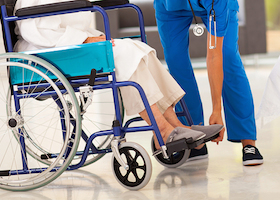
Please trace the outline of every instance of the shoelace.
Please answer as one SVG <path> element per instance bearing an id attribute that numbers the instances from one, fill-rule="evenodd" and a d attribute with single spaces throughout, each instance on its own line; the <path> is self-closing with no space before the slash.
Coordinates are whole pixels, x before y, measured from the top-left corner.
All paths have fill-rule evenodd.
<path id="1" fill-rule="evenodd" d="M 246 154 L 249 153 L 255 154 L 255 148 L 254 147 L 248 148 L 250 147 L 246 147 L 245 146 L 244 151 Z"/>

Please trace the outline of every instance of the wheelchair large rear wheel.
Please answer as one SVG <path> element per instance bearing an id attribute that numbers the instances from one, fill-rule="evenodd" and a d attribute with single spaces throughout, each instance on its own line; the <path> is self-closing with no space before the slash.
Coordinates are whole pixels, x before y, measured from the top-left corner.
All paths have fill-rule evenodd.
<path id="1" fill-rule="evenodd" d="M 0 110 L 4 112 L 0 116 L 0 188 L 15 191 L 23 191 L 37 188 L 47 184 L 56 178 L 68 167 L 76 153 L 80 137 L 81 124 L 80 109 L 75 95 L 73 89 L 66 78 L 51 64 L 35 56 L 18 53 L 7 53 L 0 55 L 1 64 L 0 62 Z M 71 109 L 72 115 L 69 114 L 69 104 L 72 104 Z M 65 94 L 70 98 L 66 101 L 64 97 Z"/>
<path id="2" fill-rule="evenodd" d="M 94 90 L 93 97 L 91 105 L 87 108 L 81 118 L 82 122 L 81 137 L 80 142 L 77 149 L 77 153 L 72 160 L 71 165 L 77 165 L 81 160 L 81 158 L 84 154 L 84 150 L 90 136 L 95 133 L 100 131 L 109 130 L 112 128 L 112 123 L 116 118 L 115 108 L 115 104 L 113 96 L 112 89 L 104 89 Z M 98 160 L 103 157 L 106 153 L 93 153 L 92 148 L 99 150 L 110 149 L 110 145 L 113 135 L 106 135 L 97 137 L 92 141 L 90 150 L 87 156 L 86 160 L 83 165 L 84 166 L 88 165 Z M 39 145 L 30 138 L 29 139 L 33 144 L 30 148 L 27 143 L 26 148 L 28 153 L 36 159 L 44 164 L 49 165 L 52 163 L 46 155 L 43 160 L 41 157 L 42 154 L 45 154 L 50 151 L 46 149 L 45 150 L 43 146 Z M 71 95 L 66 92 L 63 96 L 68 106 L 71 115 L 76 115 L 75 114 L 75 110 L 72 109 Z M 122 103 L 120 92 L 119 93 L 119 102 L 115 103 L 120 105 L 121 117 L 123 120 L 124 114 L 124 109 Z M 75 93 L 79 106 L 81 105 L 80 98 L 79 99 L 80 92 Z M 74 91 L 79 91 L 79 86 L 74 85 Z M 32 147 L 37 147 L 34 151 Z M 42 100 L 47 101 L 43 97 Z M 104 84 L 104 82 L 101 83 Z"/>

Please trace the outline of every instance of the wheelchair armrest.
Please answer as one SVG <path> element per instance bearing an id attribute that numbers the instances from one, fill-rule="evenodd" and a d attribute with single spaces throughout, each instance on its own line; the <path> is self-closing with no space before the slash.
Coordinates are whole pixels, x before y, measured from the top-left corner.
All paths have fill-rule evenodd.
<path id="1" fill-rule="evenodd" d="M 97 5 L 103 7 L 107 7 L 121 5 L 128 4 L 129 2 L 129 0 L 103 0 L 101 1 L 92 1 L 93 6 L 94 5 Z"/>
<path id="2" fill-rule="evenodd" d="M 75 0 L 77 1 L 72 1 L 56 3 L 42 5 L 29 7 L 18 9 L 15 14 L 15 16 L 21 17 L 22 16 L 32 15 L 39 14 L 54 12 L 67 10 L 83 8 L 87 7 L 91 7 L 93 6 L 92 3 L 86 0 Z"/>
<path id="3" fill-rule="evenodd" d="M 15 16 L 19 16 L 18 17 L 30 15 L 47 13 L 61 11 L 75 9 L 90 7 L 94 5 L 97 5 L 103 7 L 107 7 L 121 5 L 128 4 L 130 0 L 110 0 L 96 1 L 90 2 L 87 0 L 76 0 L 74 1 L 62 2 L 42 5 L 29 7 L 18 9 L 15 14 Z"/>

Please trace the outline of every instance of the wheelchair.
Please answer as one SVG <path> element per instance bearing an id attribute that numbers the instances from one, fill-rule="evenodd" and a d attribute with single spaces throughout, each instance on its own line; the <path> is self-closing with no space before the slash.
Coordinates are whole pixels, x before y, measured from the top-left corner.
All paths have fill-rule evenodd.
<path id="1" fill-rule="evenodd" d="M 190 150 L 204 142 L 203 140 L 193 141 L 186 139 L 164 144 L 143 89 L 136 83 L 127 81 L 123 82 L 117 82 L 115 76 L 109 21 L 106 10 L 122 8 L 134 8 L 139 16 L 140 36 L 142 41 L 146 42 L 142 11 L 135 5 L 131 4 L 126 0 L 108 0 L 93 2 L 82 0 L 65 2 L 19 9 L 13 16 L 14 0 L 1 0 L 1 16 L 2 28 L 6 53 L 0 55 L 1 62 L 0 79 L 1 112 L 0 137 L 0 188 L 15 191 L 25 191 L 41 187 L 51 182 L 66 170 L 74 170 L 92 163 L 98 160 L 107 153 L 113 152 L 112 165 L 115 177 L 120 184 L 129 190 L 138 190 L 142 188 L 149 182 L 152 171 L 151 160 L 145 149 L 135 142 L 127 142 L 125 138 L 126 133 L 144 131 L 154 131 L 161 147 L 160 151 L 156 150 L 152 139 L 153 156 L 165 167 L 178 167 L 188 159 Z M 21 53 L 12 52 L 16 39 L 14 32 L 14 21 L 53 15 L 72 13 L 81 11 L 100 12 L 103 17 L 106 37 L 106 41 L 102 42 L 38 50 Z M 134 122 L 142 120 L 139 116 L 124 123 L 123 119 L 124 113 L 119 87 L 135 87 L 139 92 L 151 122 L 150 126 L 129 126 Z M 182 109 L 177 115 L 186 118 L 189 124 L 193 124 L 185 103 L 181 100 L 180 104 Z"/>

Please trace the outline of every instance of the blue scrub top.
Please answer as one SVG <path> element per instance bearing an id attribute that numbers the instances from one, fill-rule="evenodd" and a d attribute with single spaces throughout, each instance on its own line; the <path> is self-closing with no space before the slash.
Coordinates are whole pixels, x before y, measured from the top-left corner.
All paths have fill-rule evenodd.
<path id="1" fill-rule="evenodd" d="M 229 20 L 229 10 L 234 10 L 238 11 L 238 1 L 236 0 L 214 0 L 214 8 L 216 17 L 217 35 L 218 37 L 222 37 L 225 35 L 227 28 Z M 203 17 L 207 17 L 207 23 L 205 23 L 205 25 L 209 32 L 209 23 L 208 25 L 210 11 L 212 8 L 212 0 L 190 0 L 191 4 L 196 16 Z M 191 13 L 191 8 L 188 0 L 155 0 L 155 3 L 162 3 L 166 10 L 167 11 L 172 11 L 170 12 L 177 11 L 190 11 Z M 212 35 L 214 32 L 214 24 L 212 24 L 212 31 Z"/>
<path id="2" fill-rule="evenodd" d="M 161 0 L 165 6 L 165 8 L 169 11 L 173 11 L 186 10 L 191 11 L 191 9 L 188 0 Z M 212 0 L 190 0 L 193 8 L 196 11 L 202 11 L 206 9 L 202 7 L 201 6 L 202 2 L 207 2 L 212 4 Z M 229 7 L 230 10 L 234 10 L 238 11 L 239 9 L 238 0 L 218 0 L 214 0 L 214 4 L 216 4 L 216 2 L 222 1 L 226 2 L 228 1 Z"/>
<path id="3" fill-rule="evenodd" d="M 232 10 L 239 11 L 239 7 L 238 0 L 229 0 L 229 6 L 230 10 Z"/>

